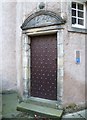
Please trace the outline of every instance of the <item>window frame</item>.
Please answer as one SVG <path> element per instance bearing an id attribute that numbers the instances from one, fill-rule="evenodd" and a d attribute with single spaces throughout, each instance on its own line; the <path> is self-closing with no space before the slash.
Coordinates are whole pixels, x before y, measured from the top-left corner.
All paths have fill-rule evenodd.
<path id="1" fill-rule="evenodd" d="M 71 21 L 72 27 L 78 28 L 82 28 L 83 29 L 84 28 L 85 30 L 86 24 L 86 7 L 85 3 L 77 2 L 71 2 Z M 83 12 L 84 16 L 83 14 L 83 18 L 79 17 L 78 15 L 78 11 L 79 11 Z M 83 6 L 83 10 L 78 9 L 78 4 L 82 4 Z M 78 22 L 78 18 L 80 21 L 82 18 L 83 22 L 83 25 L 78 24 L 77 20 Z M 75 10 L 76 12 L 76 16 L 72 16 L 72 10 Z M 72 22 L 72 18 L 76 18 L 76 24 L 73 24 Z M 72 8 L 72 3 L 76 3 L 76 8 Z"/>

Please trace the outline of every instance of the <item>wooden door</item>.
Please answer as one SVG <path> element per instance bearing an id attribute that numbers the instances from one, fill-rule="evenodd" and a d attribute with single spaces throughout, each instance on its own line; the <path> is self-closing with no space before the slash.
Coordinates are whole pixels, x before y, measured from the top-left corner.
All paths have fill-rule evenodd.
<path id="1" fill-rule="evenodd" d="M 56 34 L 51 34 L 53 35 L 44 35 L 31 37 L 31 96 L 36 97 L 52 100 L 56 100 L 57 98 L 57 42 L 56 44 L 57 40 Z"/>

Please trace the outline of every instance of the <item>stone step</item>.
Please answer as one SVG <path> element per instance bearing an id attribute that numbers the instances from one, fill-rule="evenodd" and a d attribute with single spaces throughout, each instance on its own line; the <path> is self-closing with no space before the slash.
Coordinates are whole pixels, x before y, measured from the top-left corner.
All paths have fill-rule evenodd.
<path id="1" fill-rule="evenodd" d="M 31 113 L 34 115 L 45 117 L 52 118 L 61 118 L 63 113 L 63 110 L 60 110 L 47 107 L 46 106 L 36 105 L 35 104 L 22 102 L 23 103 L 18 104 L 17 106 L 17 110 L 20 111 L 24 112 Z"/>

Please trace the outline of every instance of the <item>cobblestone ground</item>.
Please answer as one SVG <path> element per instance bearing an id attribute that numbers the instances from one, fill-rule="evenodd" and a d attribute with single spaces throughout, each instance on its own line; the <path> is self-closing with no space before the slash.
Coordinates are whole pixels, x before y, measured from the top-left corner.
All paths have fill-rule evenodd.
<path id="1" fill-rule="evenodd" d="M 19 113 L 20 112 L 16 111 L 16 107 L 18 102 L 17 101 L 17 93 L 11 94 L 12 93 L 8 94 L 3 94 L 2 97 L 2 116 L 6 118 L 12 118 L 19 114 Z"/>
<path id="2" fill-rule="evenodd" d="M 18 120 L 22 120 L 24 117 L 24 120 L 28 119 L 29 120 L 32 118 L 35 120 L 38 120 L 38 118 L 36 118 L 33 116 L 31 115 L 33 114 L 29 115 L 29 113 L 23 113 L 16 110 L 17 104 L 18 104 L 17 97 L 17 93 L 11 94 L 12 93 L 8 94 L 3 94 L 3 96 L 1 96 L 1 94 L 0 93 L 0 98 L 2 97 L 2 99 L 0 99 L 0 107 L 1 108 L 0 111 L 0 117 L 3 116 L 3 118 L 6 118 L 6 120 L 9 118 L 14 119 L 12 118 L 17 118 L 14 120 L 17 120 L 18 117 Z M 63 115 L 62 120 L 71 120 L 69 119 L 74 120 L 72 119 L 77 120 L 87 120 L 87 110 L 82 110 L 84 111 L 81 111 L 69 114 Z M 47 120 L 49 119 L 40 119 L 43 120 Z M 51 119 L 48 120 L 52 120 L 53 119 Z"/>
<path id="3" fill-rule="evenodd" d="M 72 118 L 70 119 L 76 119 L 77 120 L 78 119 L 83 120 L 87 120 L 87 110 L 83 110 L 81 111 L 69 114 L 63 116 L 62 120 L 68 119 Z"/>

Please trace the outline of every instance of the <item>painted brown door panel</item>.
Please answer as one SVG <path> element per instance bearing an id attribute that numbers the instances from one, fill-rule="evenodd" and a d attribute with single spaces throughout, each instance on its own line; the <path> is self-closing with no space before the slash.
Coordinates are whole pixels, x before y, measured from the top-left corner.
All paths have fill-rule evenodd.
<path id="1" fill-rule="evenodd" d="M 56 34 L 53 34 L 51 35 L 37 36 L 31 37 L 31 96 L 36 97 L 48 99 L 52 100 L 56 100 L 57 98 L 57 53 Z"/>

